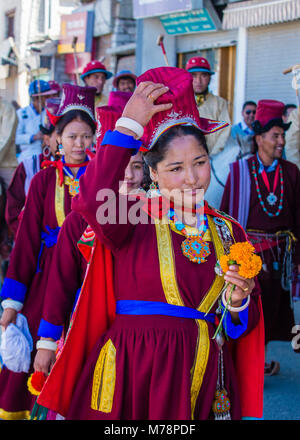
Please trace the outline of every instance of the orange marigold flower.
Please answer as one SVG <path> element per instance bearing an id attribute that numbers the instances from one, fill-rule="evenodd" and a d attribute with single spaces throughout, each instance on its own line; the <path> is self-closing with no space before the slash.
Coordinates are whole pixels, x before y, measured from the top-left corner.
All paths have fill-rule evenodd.
<path id="1" fill-rule="evenodd" d="M 244 277 L 249 279 L 254 277 L 260 272 L 262 265 L 262 261 L 260 257 L 254 253 L 255 249 L 250 242 L 244 241 L 246 242 L 240 242 L 233 244 L 230 248 L 230 253 L 226 255 L 221 256 L 219 262 L 222 270 L 225 274 L 229 269 L 230 264 L 236 264 L 240 266 L 238 274 Z"/>
<path id="2" fill-rule="evenodd" d="M 225 273 L 229 270 L 228 263 L 229 259 L 230 261 L 229 255 L 222 255 L 219 260 L 220 265 L 223 272 L 224 273 Z"/>

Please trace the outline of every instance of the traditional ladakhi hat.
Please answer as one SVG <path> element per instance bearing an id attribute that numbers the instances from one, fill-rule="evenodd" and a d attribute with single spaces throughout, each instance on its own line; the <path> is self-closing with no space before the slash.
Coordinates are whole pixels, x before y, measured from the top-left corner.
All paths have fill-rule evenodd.
<path id="1" fill-rule="evenodd" d="M 49 83 L 47 84 L 49 84 L 51 89 L 55 91 L 55 93 L 59 93 L 61 92 L 61 88 L 58 82 L 54 81 L 55 80 L 51 80 L 47 82 Z"/>
<path id="2" fill-rule="evenodd" d="M 106 105 L 111 106 L 116 108 L 120 108 L 122 112 L 126 104 L 132 95 L 134 93 L 130 92 L 112 91 L 109 94 L 108 100 L 108 104 Z"/>
<path id="3" fill-rule="evenodd" d="M 206 58 L 197 56 L 189 59 L 186 65 L 185 69 L 191 73 L 194 72 L 199 72 L 199 71 L 208 73 L 212 76 L 215 72 L 212 71 L 209 63 Z"/>
<path id="4" fill-rule="evenodd" d="M 260 100 L 258 102 L 255 116 L 255 120 L 252 124 L 253 129 L 255 134 L 259 134 L 264 133 L 270 130 L 273 126 L 278 126 L 286 130 L 291 126 L 291 122 L 285 124 L 282 118 L 284 110 L 284 103 L 276 100 Z"/>
<path id="5" fill-rule="evenodd" d="M 141 140 L 144 146 L 140 150 L 145 151 L 150 150 L 158 139 L 160 135 L 170 128 L 177 125 L 192 125 L 199 129 L 206 135 L 217 131 L 229 125 L 227 122 L 213 120 L 205 118 L 200 118 L 199 113 L 194 96 L 193 85 L 193 78 L 186 70 L 174 67 L 160 67 L 149 70 L 137 78 L 137 84 L 146 81 L 150 81 L 156 83 L 161 83 L 169 87 L 169 90 L 158 98 L 154 103 L 159 104 L 172 103 L 173 105 L 171 109 L 161 112 L 155 114 L 144 129 L 144 134 Z"/>
<path id="6" fill-rule="evenodd" d="M 97 89 L 93 87 L 83 87 L 66 83 L 62 87 L 62 91 L 61 102 L 59 107 L 57 113 L 53 114 L 46 109 L 51 124 L 55 126 L 59 120 L 63 115 L 69 111 L 74 110 L 80 110 L 86 112 L 95 123 L 96 123 L 94 106 L 95 96 Z"/>
<path id="7" fill-rule="evenodd" d="M 122 116 L 122 111 L 119 106 L 118 108 L 111 106 L 101 106 L 96 108 L 97 127 L 96 134 L 96 149 L 100 147 L 105 134 L 109 130 L 114 130 L 116 122 Z"/>
<path id="8" fill-rule="evenodd" d="M 122 70 L 116 74 L 113 81 L 113 87 L 117 88 L 118 84 L 118 81 L 122 78 L 127 78 L 127 77 L 131 78 L 134 82 L 135 84 L 137 76 L 129 70 Z"/>
<path id="9" fill-rule="evenodd" d="M 42 96 L 46 96 L 55 94 L 56 92 L 52 89 L 47 81 L 41 80 L 35 79 L 37 80 L 32 81 L 29 86 L 29 94 L 31 97 Z"/>
<path id="10" fill-rule="evenodd" d="M 107 106 L 101 106 L 96 108 L 97 129 L 96 134 L 96 147 L 100 146 L 106 131 L 114 129 L 117 121 L 121 116 L 124 108 L 126 104 L 132 95 L 132 93 L 128 92 L 112 91 L 114 92 L 110 92 Z"/>
<path id="11" fill-rule="evenodd" d="M 40 125 L 40 131 L 44 134 L 50 134 L 54 131 L 54 126 L 50 121 L 48 116 L 48 112 L 54 115 L 57 113 L 61 102 L 61 99 L 57 97 L 58 98 L 48 98 L 46 101 L 45 106 L 46 110 L 44 119 L 43 124 Z"/>
<path id="12" fill-rule="evenodd" d="M 108 71 L 105 66 L 105 65 L 100 62 L 100 61 L 95 60 L 90 62 L 85 66 L 81 75 L 81 78 L 83 81 L 85 77 L 89 75 L 94 73 L 101 72 L 105 74 L 106 75 L 106 79 L 108 79 L 113 76 L 113 73 Z"/>

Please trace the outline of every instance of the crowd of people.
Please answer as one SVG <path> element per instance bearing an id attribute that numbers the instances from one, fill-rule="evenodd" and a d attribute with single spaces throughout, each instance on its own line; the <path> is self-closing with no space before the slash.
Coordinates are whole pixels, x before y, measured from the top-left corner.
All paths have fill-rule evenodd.
<path id="1" fill-rule="evenodd" d="M 29 86 L 30 105 L 16 110 L 12 104 L 0 98 L 1 270 L 0 419 L 12 420 L 36 418 L 82 420 L 152 420 L 263 419 L 264 375 L 276 375 L 281 368 L 277 359 L 267 361 L 266 348 L 271 340 L 291 341 L 295 324 L 293 301 L 297 301 L 300 278 L 300 134 L 298 109 L 295 105 L 262 98 L 257 102 L 249 99 L 243 104 L 240 123 L 231 126 L 227 100 L 210 93 L 209 84 L 214 73 L 206 58 L 195 56 L 188 60 L 185 68 L 165 67 L 150 69 L 138 77 L 127 69 L 114 75 L 99 61 L 88 62 L 81 75 L 82 85 L 35 79 Z M 211 179 L 212 171 L 217 179 L 219 170 L 212 165 L 219 156 L 227 180 L 215 188 Z M 210 194 L 219 191 L 219 206 L 211 205 Z M 106 96 L 103 90 L 108 78 L 113 78 L 111 92 Z M 237 151 L 233 160 L 222 156 L 228 151 Z M 43 378 L 40 390 L 34 385 L 36 377 Z M 229 261 L 225 269 L 222 263 L 224 257 Z"/>

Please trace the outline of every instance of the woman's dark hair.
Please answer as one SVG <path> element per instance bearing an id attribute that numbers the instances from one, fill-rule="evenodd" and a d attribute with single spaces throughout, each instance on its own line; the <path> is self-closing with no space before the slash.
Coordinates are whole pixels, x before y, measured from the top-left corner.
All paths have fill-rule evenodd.
<path id="1" fill-rule="evenodd" d="M 95 134 L 96 128 L 95 122 L 91 119 L 91 118 L 85 111 L 79 110 L 70 110 L 62 116 L 56 125 L 56 131 L 58 135 L 62 134 L 66 126 L 67 125 L 74 120 L 78 119 L 88 124 L 92 130 L 93 134 Z"/>
<path id="2" fill-rule="evenodd" d="M 157 169 L 157 164 L 164 159 L 166 153 L 168 149 L 168 146 L 175 138 L 190 135 L 194 136 L 199 143 L 205 150 L 208 154 L 208 150 L 205 137 L 202 131 L 191 125 L 180 125 L 169 128 L 166 132 L 161 135 L 153 147 L 149 152 L 144 153 L 144 157 L 146 164 L 150 167 L 155 170 Z"/>

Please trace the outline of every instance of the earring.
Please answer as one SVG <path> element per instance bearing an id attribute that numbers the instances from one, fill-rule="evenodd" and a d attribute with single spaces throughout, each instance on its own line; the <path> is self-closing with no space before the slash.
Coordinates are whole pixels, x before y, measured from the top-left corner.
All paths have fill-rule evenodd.
<path id="1" fill-rule="evenodd" d="M 147 196 L 148 198 L 152 198 L 160 196 L 161 194 L 159 190 L 158 183 L 152 181 L 150 185 L 149 186 L 149 190 L 147 192 Z"/>
<path id="2" fill-rule="evenodd" d="M 59 153 L 62 157 L 64 154 L 64 150 L 62 144 L 59 144 L 58 147 Z"/>
<path id="3" fill-rule="evenodd" d="M 157 190 L 158 188 L 158 184 L 157 183 L 152 181 L 150 185 L 149 186 L 150 189 L 153 190 Z"/>
<path id="4" fill-rule="evenodd" d="M 47 158 L 51 155 L 51 151 L 49 146 L 45 145 L 43 148 L 43 149 L 42 153 L 45 158 Z"/>

